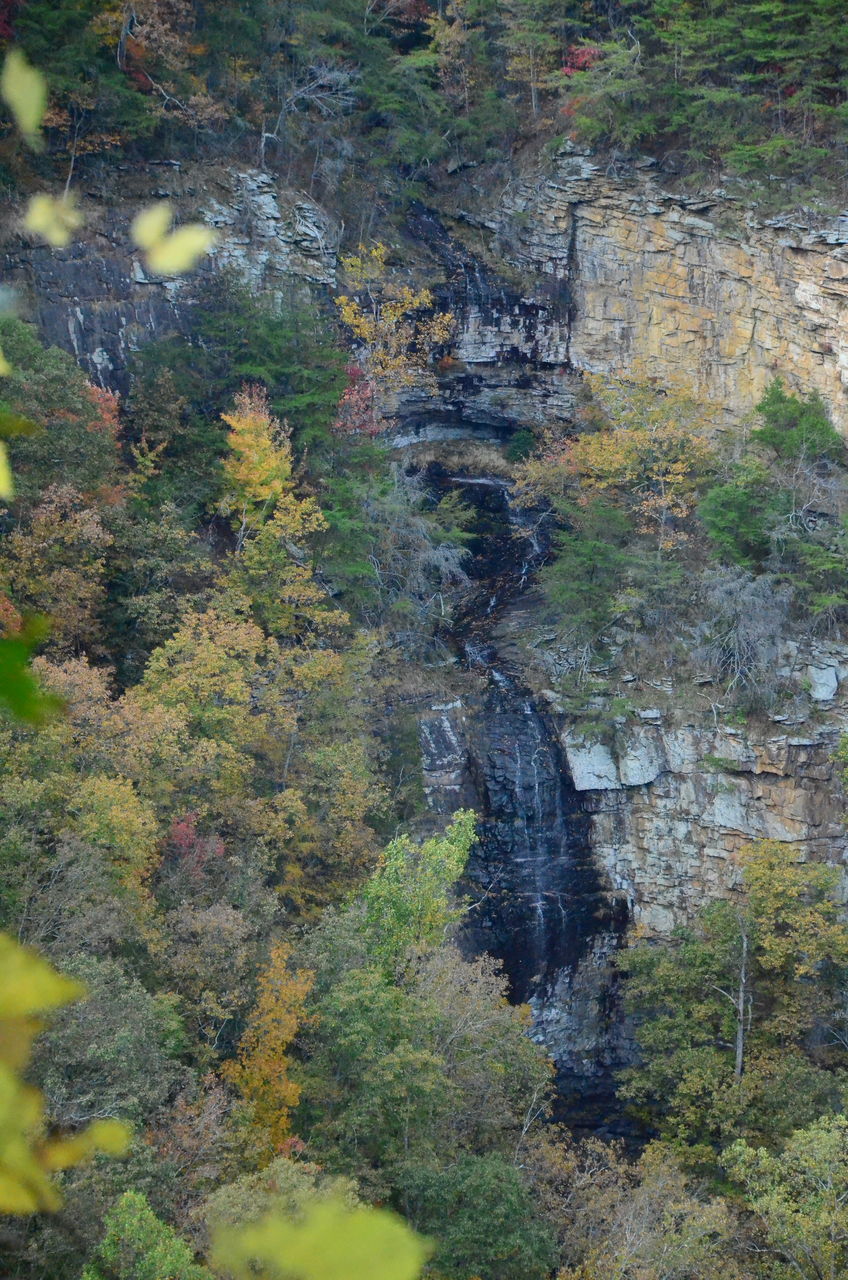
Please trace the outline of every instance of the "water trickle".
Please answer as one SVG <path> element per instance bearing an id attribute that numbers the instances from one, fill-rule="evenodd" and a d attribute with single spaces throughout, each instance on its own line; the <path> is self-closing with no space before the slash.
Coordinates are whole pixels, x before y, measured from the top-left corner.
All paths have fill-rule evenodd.
<path id="1" fill-rule="evenodd" d="M 542 1035 L 546 1005 L 565 971 L 572 972 L 610 922 L 610 911 L 591 857 L 587 816 L 567 770 L 555 725 L 522 682 L 520 671 L 498 647 L 505 617 L 527 588 L 546 551 L 546 527 L 542 513 L 523 510 L 512 502 L 510 483 L 498 477 L 466 476 L 434 474 L 440 485 L 456 487 L 479 515 L 471 574 L 478 584 L 456 621 L 452 638 L 470 675 L 477 678 L 450 730 L 439 735 L 447 754 L 429 753 L 424 733 L 424 762 L 431 805 L 442 813 L 458 795 L 480 815 L 479 840 L 469 865 L 466 886 L 474 903 L 463 929 L 463 944 L 469 952 L 487 951 L 502 960 L 515 1001 L 533 1001 Z"/>

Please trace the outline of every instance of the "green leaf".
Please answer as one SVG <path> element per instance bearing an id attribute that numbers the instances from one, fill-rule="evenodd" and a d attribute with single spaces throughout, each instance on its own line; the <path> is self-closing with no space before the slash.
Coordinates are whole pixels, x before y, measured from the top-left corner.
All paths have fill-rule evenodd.
<path id="1" fill-rule="evenodd" d="M 63 705 L 61 699 L 42 690 L 30 669 L 29 662 L 32 650 L 40 635 L 38 620 L 30 620 L 23 631 L 0 637 L 0 703 L 4 704 L 17 719 L 32 723 L 41 723 L 60 711 Z"/>
<path id="2" fill-rule="evenodd" d="M 35 423 L 29 419 L 12 411 L 0 409 L 0 439 L 6 439 L 23 435 L 30 435 L 42 429 Z"/>

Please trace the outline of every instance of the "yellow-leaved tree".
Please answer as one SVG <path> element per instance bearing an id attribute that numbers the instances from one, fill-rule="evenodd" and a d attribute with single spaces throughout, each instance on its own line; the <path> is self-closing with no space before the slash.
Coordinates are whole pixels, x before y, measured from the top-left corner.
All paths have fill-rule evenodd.
<path id="1" fill-rule="evenodd" d="M 387 246 L 379 244 L 367 249 L 361 246 L 358 254 L 343 256 L 341 260 L 346 279 L 354 294 L 340 294 L 335 300 L 341 318 L 358 343 L 358 365 L 349 371 L 350 383 L 341 401 L 337 428 L 375 434 L 381 425 L 378 400 L 411 384 L 433 382 L 428 366 L 434 352 L 448 343 L 454 330 L 455 319 L 451 312 L 433 312 L 434 298 L 429 288 L 416 289 L 390 280 L 387 267 Z M 370 418 L 371 426 L 362 425 Z"/>
<path id="2" fill-rule="evenodd" d="M 224 512 L 230 514 L 238 535 L 238 552 L 249 534 L 264 523 L 281 497 L 292 488 L 292 455 L 287 431 L 271 413 L 267 393 L 263 387 L 246 383 L 236 395 L 233 409 L 221 416 L 230 429 L 227 441 L 229 450 L 223 462 L 228 484 L 228 492 L 224 502 Z"/>
<path id="3" fill-rule="evenodd" d="M 714 467 L 715 455 L 705 435 L 705 411 L 685 392 L 674 388 L 662 390 L 646 379 L 628 380 L 589 374 L 585 379 L 592 399 L 585 416 L 590 429 L 574 438 L 551 437 L 541 455 L 526 465 L 527 488 L 541 492 L 552 499 L 563 498 L 570 490 L 582 504 L 603 496 L 634 514 L 638 531 L 656 536 L 659 548 L 668 548 L 686 539 L 685 521 L 692 514 L 704 481 Z"/>
<path id="4" fill-rule="evenodd" d="M 307 970 L 292 970 L 289 965 L 290 948 L 283 943 L 272 948 L 268 966 L 260 977 L 258 998 L 239 1046 L 238 1058 L 224 1065 L 224 1074 L 237 1087 L 244 1098 L 253 1105 L 255 1122 L 267 1130 L 275 1146 L 279 1147 L 290 1134 L 290 1114 L 300 1099 L 300 1087 L 290 1076 L 291 1061 L 288 1051 L 305 1019 L 305 1003 L 313 982 L 313 975 Z"/>

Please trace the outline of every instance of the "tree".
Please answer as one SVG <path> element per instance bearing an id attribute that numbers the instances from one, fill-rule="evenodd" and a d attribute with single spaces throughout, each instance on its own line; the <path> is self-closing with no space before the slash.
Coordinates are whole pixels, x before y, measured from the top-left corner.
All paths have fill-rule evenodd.
<path id="1" fill-rule="evenodd" d="M 55 485 L 48 488 L 35 508 L 27 525 L 14 530 L 7 540 L 0 563 L 0 581 L 20 610 L 48 614 L 51 619 L 50 647 L 56 655 L 67 656 L 86 650 L 95 654 L 102 653 L 104 636 L 101 614 L 105 600 L 105 553 L 113 541 L 97 510 L 90 505 L 79 492 L 65 485 Z"/>
<path id="2" fill-rule="evenodd" d="M 673 1151 L 661 1143 L 650 1143 L 637 1160 L 628 1158 L 621 1145 L 594 1137 L 578 1141 L 562 1130 L 548 1128 L 535 1136 L 526 1158 L 532 1195 L 541 1200 L 545 1215 L 559 1236 L 562 1280 L 722 1280 L 747 1280 L 748 1271 L 741 1271 L 734 1255 L 737 1228 L 730 1207 L 684 1172 Z"/>
<path id="3" fill-rule="evenodd" d="M 432 1262 L 438 1273 L 453 1280 L 466 1280 L 483 1275 L 494 1280 L 543 1280 L 552 1270 L 556 1253 L 552 1232 L 534 1211 L 533 1199 L 518 1169 L 502 1157 L 464 1155 L 448 1167 L 409 1166 L 401 1177 L 405 1213 L 415 1228 L 438 1239 Z"/>
<path id="4" fill-rule="evenodd" d="M 267 1128 L 275 1146 L 279 1147 L 290 1132 L 290 1116 L 300 1098 L 300 1086 L 291 1076 L 291 1061 L 287 1053 L 305 1020 L 306 998 L 312 985 L 313 975 L 302 969 L 293 972 L 289 967 L 290 948 L 281 943 L 272 948 L 269 965 L 260 978 L 257 1002 L 240 1043 L 237 1061 L 226 1064 L 224 1073 L 238 1088 L 244 1098 L 253 1104 L 256 1123 Z"/>
<path id="5" fill-rule="evenodd" d="M 781 378 L 774 378 L 757 406 L 757 410 L 763 420 L 763 425 L 752 432 L 752 440 L 771 449 L 782 460 L 805 460 L 811 463 L 823 458 L 835 460 L 844 458 L 844 441 L 831 423 L 824 403 L 815 392 L 803 398 L 786 392 Z"/>
<path id="6" fill-rule="evenodd" d="M 400 837 L 387 846 L 377 870 L 365 886 L 362 895 L 372 952 L 390 971 L 414 949 L 423 950 L 434 947 L 445 938 L 448 927 L 460 917 L 462 911 L 452 905 L 451 890 L 464 870 L 470 849 L 476 838 L 476 815 L 469 811 L 458 811 L 443 836 L 431 839 L 416 847 L 408 837 Z"/>
<path id="7" fill-rule="evenodd" d="M 742 893 L 736 900 L 716 902 L 700 912 L 692 928 L 679 930 L 669 944 L 640 943 L 627 954 L 627 1002 L 634 1015 L 643 1061 L 623 1074 L 623 1094 L 663 1136 L 698 1148 L 704 1158 L 741 1135 L 761 1135 L 774 1140 L 832 1107 L 839 1096 L 839 1077 L 830 1070 L 843 1064 L 843 1052 L 830 1030 L 840 1011 L 840 985 L 848 959 L 848 929 L 840 922 L 834 894 L 838 873 L 830 867 L 799 862 L 793 849 L 773 842 L 760 842 L 742 852 Z"/>
<path id="8" fill-rule="evenodd" d="M 448 312 L 432 314 L 433 296 L 428 289 L 414 290 L 411 286 L 395 284 L 387 279 L 387 247 L 379 242 L 368 250 L 362 245 L 358 254 L 342 257 L 342 264 L 349 283 L 363 298 L 341 294 L 335 300 L 341 319 L 360 346 L 363 377 L 375 396 L 381 398 L 424 377 L 432 352 L 448 342 L 454 326 L 454 316 Z"/>
<path id="9" fill-rule="evenodd" d="M 843 1115 L 825 1116 L 809 1126 L 793 1133 L 781 1151 L 770 1151 L 739 1140 L 723 1155 L 722 1164 L 734 1182 L 742 1188 L 747 1205 L 760 1222 L 772 1259 L 768 1273 L 776 1278 L 801 1277 L 805 1280 L 838 1280 L 848 1269 L 848 1119 Z"/>
<path id="10" fill-rule="evenodd" d="M 557 7 L 548 0 L 504 0 L 501 9 L 503 24 L 502 42 L 507 56 L 506 72 L 509 79 L 525 86 L 529 93 L 531 110 L 534 120 L 539 116 L 540 92 L 545 88 L 551 73 L 555 69 L 559 42 L 551 27 L 553 15 Z"/>
<path id="11" fill-rule="evenodd" d="M 155 1215 L 143 1194 L 136 1191 L 125 1191 L 106 1215 L 104 1237 L 96 1252 L 94 1262 L 83 1270 L 81 1280 L 164 1280 L 212 1280 L 212 1273 L 205 1267 L 195 1262 L 192 1249 L 169 1226 Z"/>
<path id="12" fill-rule="evenodd" d="M 670 547 L 687 536 L 684 523 L 694 509 L 697 493 L 713 466 L 713 451 L 694 426 L 699 410 L 685 394 L 672 390 L 662 395 L 649 383 L 632 383 L 589 375 L 588 380 L 599 417 L 597 428 L 562 444 L 558 453 L 546 460 L 572 474 L 579 492 L 595 496 L 607 494 L 633 509 L 640 530 L 654 534 L 660 547 Z"/>
<path id="13" fill-rule="evenodd" d="M 88 999 L 60 1012 L 36 1047 L 33 1070 L 44 1091 L 52 1121 L 66 1128 L 78 1128 L 92 1120 L 113 1116 L 135 1122 L 147 1120 L 168 1097 L 183 1073 L 175 1058 L 183 1043 L 182 1028 L 173 997 L 151 995 L 136 978 L 125 972 L 115 960 L 79 955 L 66 963 L 70 971 L 87 985 Z"/>
<path id="14" fill-rule="evenodd" d="M 234 511 L 233 519 L 238 535 L 237 550 L 241 550 L 247 535 L 265 522 L 277 503 L 292 487 L 292 457 L 288 439 L 279 422 L 271 416 L 267 392 L 258 385 L 244 385 L 236 396 L 234 410 L 221 416 L 230 429 L 227 439 L 229 453 L 224 460 L 224 470 L 230 490 L 225 500 L 226 508 Z"/>

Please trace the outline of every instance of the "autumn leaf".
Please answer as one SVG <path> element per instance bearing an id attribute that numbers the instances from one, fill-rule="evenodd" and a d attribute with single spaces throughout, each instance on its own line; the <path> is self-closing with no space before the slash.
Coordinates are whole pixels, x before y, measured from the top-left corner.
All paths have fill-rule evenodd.
<path id="1" fill-rule="evenodd" d="M 362 1207 L 352 1209 L 338 1202 L 316 1204 L 301 1220 L 291 1221 L 271 1213 L 256 1223 L 238 1229 L 222 1228 L 215 1234 L 211 1259 L 213 1265 L 243 1280 L 249 1277 L 259 1280 L 415 1280 L 431 1250 L 428 1244 L 393 1214 L 387 1211 Z"/>
<path id="2" fill-rule="evenodd" d="M 175 275 L 192 269 L 200 258 L 213 249 L 217 237 L 214 231 L 200 223 L 187 224 L 170 233 L 174 213 L 169 202 L 163 201 L 141 211 L 133 221 L 131 232 L 135 244 L 145 252 L 147 265 L 151 271 L 161 275 Z"/>
<path id="3" fill-rule="evenodd" d="M 0 78 L 0 94 L 10 110 L 21 133 L 34 150 L 41 146 L 39 131 L 47 103 L 47 85 L 44 76 L 29 64 L 25 56 L 19 49 L 13 48 L 7 53 Z"/>
<path id="4" fill-rule="evenodd" d="M 0 498 L 9 501 L 13 499 L 14 495 L 14 487 L 12 474 L 8 456 L 8 452 L 4 444 L 0 443 Z"/>
<path id="5" fill-rule="evenodd" d="M 43 1095 L 23 1080 L 33 1039 L 43 1027 L 39 1016 L 85 996 L 84 986 L 58 972 L 42 957 L 5 934 L 0 934 L 0 1213 L 27 1215 L 42 1209 L 58 1209 L 62 1199 L 48 1177 L 51 1172 L 68 1168 L 98 1152 L 115 1155 L 125 1152 L 131 1134 L 126 1126 L 115 1120 L 97 1121 L 81 1132 L 66 1138 L 47 1139 Z"/>
<path id="6" fill-rule="evenodd" d="M 23 222 L 24 229 L 43 238 L 54 247 L 64 247 L 69 243 L 73 236 L 84 224 L 83 216 L 76 206 L 73 195 L 57 198 L 41 192 L 30 199 Z"/>

